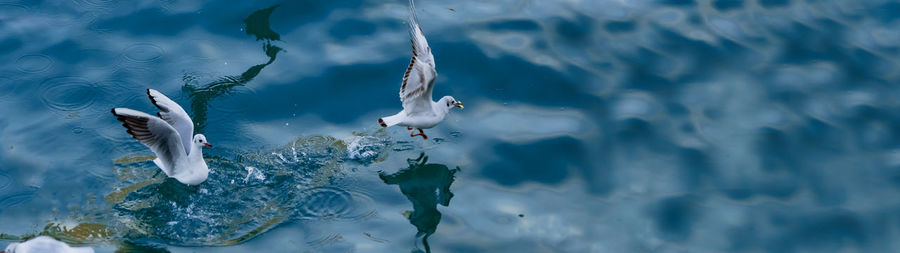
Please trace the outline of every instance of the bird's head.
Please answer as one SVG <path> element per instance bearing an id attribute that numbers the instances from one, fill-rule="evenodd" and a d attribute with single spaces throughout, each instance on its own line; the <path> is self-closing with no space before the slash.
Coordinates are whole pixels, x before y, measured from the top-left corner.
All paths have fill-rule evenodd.
<path id="1" fill-rule="evenodd" d="M 464 107 L 461 101 L 456 100 L 456 99 L 451 96 L 444 96 L 440 101 L 444 104 L 445 104 L 448 109 L 452 108 L 453 107 L 457 107 L 461 109 L 465 108 Z"/>
<path id="2" fill-rule="evenodd" d="M 194 145 L 201 146 L 201 147 L 205 145 L 206 146 L 212 147 L 213 146 L 209 143 L 208 142 L 206 137 L 202 134 L 196 134 L 193 138 L 192 143 L 194 143 Z"/>

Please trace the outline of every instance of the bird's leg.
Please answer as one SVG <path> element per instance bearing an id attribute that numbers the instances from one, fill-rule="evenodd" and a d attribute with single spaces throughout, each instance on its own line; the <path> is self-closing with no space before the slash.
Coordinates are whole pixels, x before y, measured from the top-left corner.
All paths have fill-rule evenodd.
<path id="1" fill-rule="evenodd" d="M 407 130 L 412 130 L 412 127 L 407 126 Z"/>
<path id="2" fill-rule="evenodd" d="M 420 132 L 417 134 L 412 134 L 411 132 L 410 137 L 421 136 L 422 136 L 424 140 L 425 139 L 427 140 L 428 137 L 427 136 L 423 131 L 423 130 L 418 128 L 416 129 Z"/>

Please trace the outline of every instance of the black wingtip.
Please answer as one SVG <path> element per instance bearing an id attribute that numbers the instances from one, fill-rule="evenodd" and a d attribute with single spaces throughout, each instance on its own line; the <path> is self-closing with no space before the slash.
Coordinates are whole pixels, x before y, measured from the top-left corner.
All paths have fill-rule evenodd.
<path id="1" fill-rule="evenodd" d="M 167 109 L 159 105 L 155 99 L 150 93 L 151 88 L 150 90 L 149 88 L 145 90 L 148 96 L 151 101 L 151 103 L 155 106 L 160 110 L 164 112 L 169 112 Z"/>
<path id="2" fill-rule="evenodd" d="M 381 117 L 380 119 L 379 117 L 378 122 L 382 127 L 387 127 L 386 123 L 385 123 Z"/>
<path id="3" fill-rule="evenodd" d="M 108 111 L 110 112 L 115 116 L 118 121 L 122 122 L 122 123 L 124 127 L 125 121 L 125 116 L 120 115 L 117 113 L 116 112 L 116 108 L 112 108 L 112 109 Z"/>
<path id="4" fill-rule="evenodd" d="M 147 90 L 146 88 L 146 93 L 153 104 L 156 105 L 156 102 L 153 96 L 151 95 L 149 87 Z"/>
<path id="5" fill-rule="evenodd" d="M 116 113 L 116 111 L 114 111 L 118 108 L 113 108 L 109 111 L 115 116 L 117 120 L 124 123 L 124 119 L 125 120 L 123 116 Z"/>

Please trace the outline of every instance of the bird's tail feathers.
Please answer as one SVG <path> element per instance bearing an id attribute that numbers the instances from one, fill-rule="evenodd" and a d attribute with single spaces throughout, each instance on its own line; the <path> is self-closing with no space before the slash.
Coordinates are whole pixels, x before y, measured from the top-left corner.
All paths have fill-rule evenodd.
<path id="1" fill-rule="evenodd" d="M 383 127 L 388 127 L 393 126 L 399 124 L 402 120 L 402 115 L 400 114 L 389 116 L 378 119 L 379 124 Z"/>

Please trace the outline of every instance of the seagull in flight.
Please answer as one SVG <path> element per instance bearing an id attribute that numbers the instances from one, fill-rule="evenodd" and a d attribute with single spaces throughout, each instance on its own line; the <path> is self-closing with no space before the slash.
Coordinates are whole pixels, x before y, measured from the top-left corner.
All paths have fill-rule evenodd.
<path id="1" fill-rule="evenodd" d="M 122 124 L 130 135 L 144 145 L 151 149 L 158 157 L 152 161 L 169 177 L 174 178 L 180 182 L 189 185 L 198 185 L 207 179 L 209 172 L 208 166 L 203 158 L 202 151 L 203 146 L 211 146 L 203 134 L 193 135 L 193 122 L 189 116 L 182 107 L 160 92 L 153 89 L 147 89 L 148 96 L 152 102 L 161 111 L 154 116 L 135 110 L 124 108 L 113 108 L 111 112 Z"/>
<path id="2" fill-rule="evenodd" d="M 462 103 L 451 96 L 445 96 L 436 102 L 432 101 L 432 93 L 437 75 L 434 58 L 423 32 L 419 25 L 413 0 L 409 0 L 409 34 L 411 38 L 413 55 L 405 73 L 399 94 L 404 109 L 395 115 L 379 118 L 378 122 L 383 128 L 396 125 L 406 126 L 408 130 L 417 129 L 418 133 L 411 133 L 410 137 L 420 136 L 427 140 L 427 136 L 422 129 L 430 129 L 441 122 L 453 107 L 464 108 Z"/>

